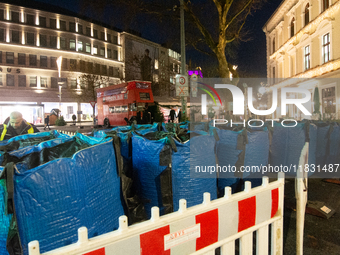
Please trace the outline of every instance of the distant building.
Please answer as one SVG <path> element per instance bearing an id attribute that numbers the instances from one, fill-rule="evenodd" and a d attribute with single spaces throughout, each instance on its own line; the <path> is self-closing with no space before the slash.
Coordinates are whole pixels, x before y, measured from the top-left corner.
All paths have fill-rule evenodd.
<path id="1" fill-rule="evenodd" d="M 315 89 L 317 87 L 319 91 L 321 107 L 320 110 L 324 118 L 340 118 L 340 80 L 331 78 L 340 78 L 340 1 L 336 0 L 284 0 L 264 26 L 263 29 L 266 35 L 267 47 L 267 77 L 270 78 L 270 88 L 278 87 L 280 96 L 280 88 L 288 86 L 301 87 L 308 89 L 310 91 L 313 102 Z M 305 118 L 297 108 L 293 105 L 288 107 L 288 114 L 290 117 Z M 314 111 L 314 102 L 306 106 L 310 113 Z M 306 78 L 313 78 L 313 80 L 306 81 Z M 290 98 L 297 97 L 293 93 Z M 269 98 L 269 105 L 271 105 L 271 98 Z M 281 117 L 279 113 L 275 117 Z"/>
<path id="2" fill-rule="evenodd" d="M 55 108 L 59 109 L 59 85 L 61 85 L 61 112 L 65 119 L 70 121 L 73 114 L 78 114 L 77 119 L 82 120 L 92 120 L 92 107 L 89 103 L 90 99 L 80 96 L 87 87 L 80 78 L 82 74 L 91 74 L 100 75 L 107 78 L 106 86 L 120 83 L 126 80 L 147 78 L 153 80 L 156 84 L 159 80 L 159 73 L 158 69 L 160 54 L 169 49 L 164 49 L 159 45 L 136 36 L 121 32 L 114 28 L 92 21 L 85 17 L 81 17 L 71 12 L 54 6 L 52 7 L 40 2 L 12 0 L 8 3 L 0 2 L 0 124 L 6 119 L 11 111 L 16 110 L 21 111 L 27 120 L 36 124 L 44 123 L 44 112 L 49 112 Z M 141 71 L 131 69 L 127 60 L 129 56 L 126 50 L 133 45 L 138 49 L 145 44 L 142 52 L 132 52 L 138 60 L 138 64 L 143 63 L 143 78 Z M 61 55 L 63 59 L 60 78 L 59 78 L 56 60 Z M 149 58 L 141 59 L 147 48 L 149 52 Z M 128 69 L 124 68 L 127 63 Z"/>

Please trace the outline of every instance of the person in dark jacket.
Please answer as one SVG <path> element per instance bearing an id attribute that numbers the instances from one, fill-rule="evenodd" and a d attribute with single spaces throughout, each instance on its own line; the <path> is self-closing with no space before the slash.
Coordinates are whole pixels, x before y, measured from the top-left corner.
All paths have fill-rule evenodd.
<path id="1" fill-rule="evenodd" d="M 45 121 L 45 125 L 44 130 L 46 130 L 47 126 L 50 131 L 49 120 L 49 116 L 48 114 L 45 118 L 44 123 Z"/>
<path id="2" fill-rule="evenodd" d="M 169 116 L 172 123 L 173 123 L 176 115 L 175 109 L 174 111 L 173 107 L 170 111 Z"/>
<path id="3" fill-rule="evenodd" d="M 23 118 L 21 113 L 16 111 L 15 111 L 10 114 L 10 119 L 8 124 L 3 124 L 0 128 L 0 141 L 9 139 L 16 136 L 26 134 L 30 134 L 39 132 L 39 131 L 34 125 L 29 123 L 25 120 Z"/>
<path id="4" fill-rule="evenodd" d="M 177 117 L 178 119 L 178 123 L 181 123 L 181 118 L 182 114 L 181 109 L 180 107 L 179 110 Z"/>

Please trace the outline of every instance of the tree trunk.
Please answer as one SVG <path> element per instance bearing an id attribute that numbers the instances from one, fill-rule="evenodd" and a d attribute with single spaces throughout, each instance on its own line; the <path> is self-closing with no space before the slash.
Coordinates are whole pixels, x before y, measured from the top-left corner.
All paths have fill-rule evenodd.
<path id="1" fill-rule="evenodd" d="M 219 66 L 219 77 L 222 78 L 228 78 L 230 77 L 229 74 L 228 62 L 227 62 L 225 54 L 225 48 L 221 49 L 222 48 L 219 48 L 216 53 L 216 56 L 218 60 Z"/>

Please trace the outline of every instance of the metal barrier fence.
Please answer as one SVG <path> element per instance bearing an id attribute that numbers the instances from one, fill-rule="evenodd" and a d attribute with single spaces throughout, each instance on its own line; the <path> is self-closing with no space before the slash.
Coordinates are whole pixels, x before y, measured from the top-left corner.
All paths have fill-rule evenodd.
<path id="1" fill-rule="evenodd" d="M 184 199 L 179 200 L 179 211 L 159 217 L 159 207 L 152 207 L 152 216 L 150 220 L 130 226 L 127 225 L 127 217 L 122 215 L 119 219 L 119 230 L 88 239 L 86 227 L 78 228 L 78 242 L 46 253 L 51 255 L 72 254 L 96 255 L 161 254 L 174 254 L 178 255 L 187 254 L 215 254 L 215 249 L 220 248 L 220 254 L 234 254 L 237 249 L 240 255 L 245 254 L 252 254 L 255 250 L 257 255 L 276 254 L 283 254 L 283 210 L 284 188 L 284 174 L 280 173 L 278 180 L 269 183 L 269 179 L 263 176 L 262 186 L 251 189 L 251 182 L 245 182 L 244 191 L 231 195 L 231 187 L 225 187 L 225 197 L 210 201 L 210 193 L 205 193 L 202 204 L 188 208 Z M 31 241 L 29 245 L 29 255 L 40 255 L 39 241 Z"/>

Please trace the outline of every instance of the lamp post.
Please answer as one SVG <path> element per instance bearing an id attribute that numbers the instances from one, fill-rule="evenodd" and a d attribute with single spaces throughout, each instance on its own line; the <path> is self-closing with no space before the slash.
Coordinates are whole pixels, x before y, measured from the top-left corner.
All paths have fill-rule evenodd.
<path id="1" fill-rule="evenodd" d="M 181 74 L 184 75 L 186 74 L 186 65 L 185 46 L 185 32 L 184 13 L 184 5 L 183 0 L 180 0 L 180 27 L 181 47 Z M 187 115 L 186 111 L 187 105 L 187 97 L 182 96 L 181 98 L 182 114 L 183 117 L 181 118 L 185 118 Z"/>
<path id="2" fill-rule="evenodd" d="M 62 60 L 62 56 L 61 56 L 57 58 L 56 62 L 57 62 L 58 71 L 59 81 L 61 77 L 61 68 Z M 61 112 L 61 94 L 62 82 L 60 81 L 58 82 L 59 88 L 59 112 Z"/>

